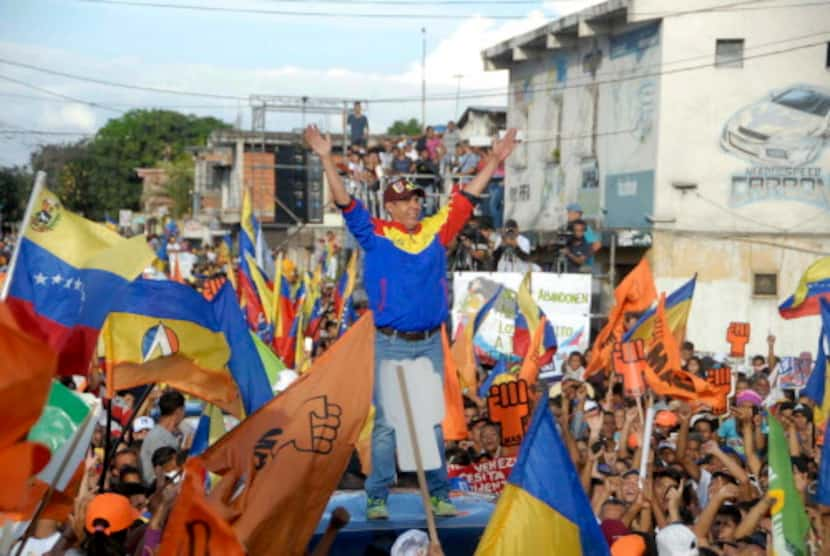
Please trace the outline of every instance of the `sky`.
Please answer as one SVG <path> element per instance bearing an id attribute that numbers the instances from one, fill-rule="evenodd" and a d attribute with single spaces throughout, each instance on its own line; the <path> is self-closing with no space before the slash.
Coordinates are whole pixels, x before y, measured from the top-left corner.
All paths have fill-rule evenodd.
<path id="1" fill-rule="evenodd" d="M 471 101 L 475 104 L 505 105 L 507 73 L 484 71 L 480 51 L 500 41 L 597 2 L 593 0 L 481 0 L 360 0 L 321 1 L 307 0 L 0 0 L 0 165 L 25 164 L 37 145 L 79 139 L 66 133 L 92 134 L 110 119 L 132 108 L 167 108 L 200 115 L 210 115 L 250 129 L 250 94 L 369 99 L 367 112 L 372 130 L 383 130 L 396 119 L 420 118 L 422 36 L 426 36 L 426 95 L 450 95 L 448 100 L 427 101 L 427 123 L 442 123 L 458 117 L 468 102 L 462 99 L 457 113 L 455 93 L 481 89 L 493 90 L 492 96 Z M 118 83 L 234 97 L 230 99 L 166 94 L 108 86 L 8 64 L 12 62 Z M 275 131 L 301 127 L 301 115 L 270 114 L 266 128 Z M 339 132 L 340 117 L 308 114 L 305 121 Z M 346 17 L 360 14 L 393 14 L 395 18 Z M 311 16 L 278 14 L 273 11 L 315 13 Z M 402 97 L 413 99 L 373 103 L 373 99 L 398 99 Z M 194 6 L 199 9 L 175 9 L 161 6 Z"/>

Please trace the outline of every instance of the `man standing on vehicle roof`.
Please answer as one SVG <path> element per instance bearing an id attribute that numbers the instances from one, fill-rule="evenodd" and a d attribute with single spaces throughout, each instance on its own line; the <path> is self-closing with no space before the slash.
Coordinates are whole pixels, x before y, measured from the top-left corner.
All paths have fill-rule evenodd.
<path id="1" fill-rule="evenodd" d="M 365 484 L 367 493 L 367 519 L 386 519 L 388 490 L 395 477 L 395 432 L 385 418 L 378 396 L 378 374 L 382 361 L 426 357 L 431 361 L 434 371 L 443 377 L 443 355 L 440 331 L 448 316 L 447 256 L 446 247 L 464 226 L 499 164 L 509 156 L 516 144 L 516 130 L 510 129 L 501 140 L 494 142 L 489 159 L 476 176 L 459 191 L 452 194 L 448 203 L 434 215 L 421 220 L 424 191 L 401 176 L 388 184 L 383 195 L 384 207 L 391 220 L 373 219 L 362 204 L 347 193 L 331 156 L 331 141 L 313 125 L 306 128 L 305 139 L 311 148 L 321 159 L 335 204 L 342 210 L 347 226 L 365 252 L 364 283 L 377 329 L 375 344 L 375 420 L 372 438 L 372 471 Z M 449 501 L 449 485 L 445 462 L 440 469 L 426 471 L 434 514 L 445 517 L 456 515 L 456 509 Z M 437 441 L 443 460 L 443 436 L 440 425 L 435 427 Z"/>

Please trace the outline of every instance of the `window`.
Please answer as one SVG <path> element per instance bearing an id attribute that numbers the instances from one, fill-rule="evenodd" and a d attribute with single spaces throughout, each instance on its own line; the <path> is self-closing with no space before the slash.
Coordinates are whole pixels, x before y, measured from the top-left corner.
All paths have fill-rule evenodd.
<path id="1" fill-rule="evenodd" d="M 736 68 L 741 68 L 743 65 L 744 39 L 716 39 L 715 67 Z"/>
<path id="2" fill-rule="evenodd" d="M 830 42 L 827 43 L 826 56 L 826 60 L 825 65 L 826 69 L 830 69 Z"/>
<path id="3" fill-rule="evenodd" d="M 753 296 L 770 296 L 777 297 L 778 294 L 777 289 L 777 274 L 771 273 L 753 273 Z"/>

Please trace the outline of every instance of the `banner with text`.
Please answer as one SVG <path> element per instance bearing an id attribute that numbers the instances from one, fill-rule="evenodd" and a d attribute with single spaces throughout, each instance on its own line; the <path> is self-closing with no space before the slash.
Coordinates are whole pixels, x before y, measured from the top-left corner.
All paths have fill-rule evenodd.
<path id="1" fill-rule="evenodd" d="M 565 274 L 534 272 L 532 276 L 532 296 L 551 322 L 554 328 L 559 346 L 556 359 L 558 367 L 563 357 L 575 350 L 584 351 L 589 347 L 591 291 L 591 276 L 587 274 Z M 517 291 L 524 274 L 517 273 L 456 272 L 453 277 L 453 297 L 452 318 L 454 330 L 471 323 L 479 309 L 495 294 L 500 286 Z M 478 332 L 490 346 L 512 346 L 514 315 L 500 314 L 496 306 L 494 314 Z"/>
<path id="2" fill-rule="evenodd" d="M 503 489 L 516 460 L 515 457 L 500 456 L 490 461 L 471 464 L 466 466 L 448 464 L 448 475 L 452 483 L 460 490 L 468 490 L 481 494 L 500 494 Z"/>

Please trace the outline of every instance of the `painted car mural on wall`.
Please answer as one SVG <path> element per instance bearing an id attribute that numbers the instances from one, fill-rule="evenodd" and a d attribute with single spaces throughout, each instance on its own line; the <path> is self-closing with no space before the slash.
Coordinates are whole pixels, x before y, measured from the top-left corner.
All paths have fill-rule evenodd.
<path id="1" fill-rule="evenodd" d="M 784 89 L 772 91 L 768 96 L 741 109 L 725 124 L 721 137 L 722 149 L 758 164 L 781 166 L 801 166 L 814 161 L 830 140 L 830 90 L 806 84 L 796 84 Z"/>

